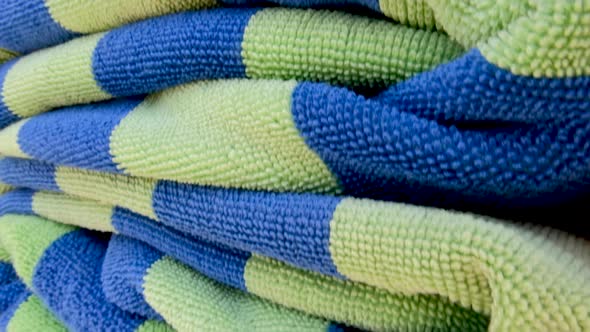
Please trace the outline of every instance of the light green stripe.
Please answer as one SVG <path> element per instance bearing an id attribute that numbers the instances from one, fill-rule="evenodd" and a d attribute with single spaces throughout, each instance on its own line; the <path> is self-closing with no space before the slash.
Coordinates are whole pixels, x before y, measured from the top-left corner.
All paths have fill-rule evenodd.
<path id="1" fill-rule="evenodd" d="M 7 73 L 4 81 L 2 93 L 4 102 L 11 112 L 21 117 L 29 117 L 56 107 L 75 104 L 81 104 L 110 98 L 109 94 L 101 90 L 94 79 L 92 68 L 92 53 L 103 33 L 75 39 L 65 44 L 35 52 L 19 59 Z"/>
<path id="2" fill-rule="evenodd" d="M 511 24 L 488 40 L 478 43 L 478 47 L 487 60 L 518 75 L 531 75 L 535 77 L 565 77 L 590 75 L 590 0 L 572 1 L 547 1 L 535 2 L 529 6 L 537 8 L 527 8 L 527 2 L 522 1 L 520 5 L 515 5 L 513 1 L 505 0 L 505 7 L 519 8 L 513 11 L 513 15 L 520 14 Z M 508 16 L 504 11 L 501 16 Z"/>
<path id="3" fill-rule="evenodd" d="M 17 53 L 1 48 L 0 49 L 0 64 L 9 60 L 17 56 Z"/>
<path id="4" fill-rule="evenodd" d="M 519 327 L 525 330 L 550 330 L 561 331 L 590 328 L 590 288 L 587 283 L 590 278 L 590 244 L 567 236 L 557 236 L 551 232 L 528 229 L 481 217 L 436 209 L 400 204 L 347 198 L 336 207 L 331 224 L 330 251 L 338 271 L 352 280 L 370 284 L 392 292 L 408 294 L 426 293 L 442 295 L 462 305 L 492 316 L 490 329 L 502 331 Z"/>
<path id="5" fill-rule="evenodd" d="M 411 27 L 431 30 L 437 27 L 440 29 L 440 23 L 436 22 L 434 13 L 428 4 L 428 0 L 379 0 L 379 6 L 382 13 L 400 23 Z"/>
<path id="6" fill-rule="evenodd" d="M 20 332 L 43 331 L 67 332 L 67 328 L 62 325 L 54 316 L 51 312 L 47 310 L 39 298 L 32 294 L 26 301 L 20 304 L 20 305 L 9 322 L 7 328 L 7 332 Z"/>
<path id="7" fill-rule="evenodd" d="M 443 298 L 432 295 L 418 295 L 408 296 L 390 293 L 384 290 L 358 283 L 340 280 L 320 274 L 298 269 L 269 258 L 253 255 L 247 263 L 244 275 L 248 291 L 270 301 L 329 319 L 376 331 L 445 330 L 482 331 L 486 329 L 487 320 L 484 316 L 454 304 Z"/>
<path id="8" fill-rule="evenodd" d="M 38 192 L 34 194 L 32 203 L 33 211 L 37 214 L 48 219 L 71 225 L 79 226 L 88 229 L 106 232 L 115 232 L 112 222 L 113 207 L 93 201 L 84 200 L 60 194 L 44 192 Z"/>
<path id="9" fill-rule="evenodd" d="M 147 320 L 139 326 L 135 331 L 138 332 L 174 332 L 175 330 L 170 326 L 164 322 L 152 320 Z"/>
<path id="10" fill-rule="evenodd" d="M 6 262 L 6 263 L 10 262 L 10 255 L 6 249 L 5 249 L 0 240 L 0 262 Z"/>
<path id="11" fill-rule="evenodd" d="M 216 4 L 216 0 L 127 0 L 123 1 L 119 0 L 78 0 L 73 2 L 70 0 L 46 0 L 45 3 L 53 19 L 59 24 L 70 31 L 81 33 L 90 33 L 108 30 L 128 23 L 151 17 L 192 9 L 201 9 L 211 7 Z"/>
<path id="12" fill-rule="evenodd" d="M 466 48 L 477 47 L 488 61 L 515 74 L 538 77 L 566 77 L 590 75 L 590 8 L 590 0 L 572 1 L 545 1 L 537 2 L 517 0 L 480 0 L 476 1 L 454 0 L 379 0 L 381 12 L 397 21 L 412 26 L 430 29 L 435 26 L 440 30 L 447 32 L 452 39 L 457 41 Z"/>
<path id="13" fill-rule="evenodd" d="M 226 80 L 198 82 L 170 89 L 149 97 L 121 121 L 111 136 L 111 154 L 119 168 L 132 175 L 206 185 L 280 191 L 336 193 L 340 190 L 336 179 L 323 162 L 305 143 L 294 123 L 290 110 L 292 92 L 296 85 L 295 81 L 245 80 Z"/>
<path id="14" fill-rule="evenodd" d="M 106 204 L 123 206 L 135 212 L 156 220 L 156 216 L 152 206 L 152 197 L 157 181 L 114 174 L 87 171 L 74 168 L 62 167 L 58 167 L 55 174 L 55 180 L 61 190 L 68 194 L 89 199 Z"/>
<path id="15" fill-rule="evenodd" d="M 521 16 L 525 15 L 529 9 L 527 1 L 515 0 L 479 0 L 476 2 L 471 2 L 463 0 L 420 0 L 428 10 L 434 12 L 435 19 L 437 24 L 443 27 L 446 32 L 455 40 L 467 48 L 471 48 L 497 34 L 510 24 Z M 411 1 L 405 0 L 380 0 L 380 6 L 398 14 L 402 17 L 413 14 L 407 12 L 412 6 Z M 413 8 L 418 9 L 419 5 Z"/>
<path id="16" fill-rule="evenodd" d="M 19 276 L 30 289 L 32 286 L 32 278 L 35 267 L 46 249 L 57 239 L 75 229 L 71 226 L 53 223 L 41 218 L 34 216 L 14 215 L 8 214 L 0 217 L 0 240 L 6 251 L 10 254 L 11 260 L 16 271 Z"/>
<path id="17" fill-rule="evenodd" d="M 462 48 L 442 33 L 426 31 L 393 24 L 390 22 L 338 12 L 273 8 L 258 11 L 251 19 L 245 30 L 242 46 L 242 55 L 248 77 L 255 78 L 271 77 L 275 78 L 320 81 L 356 86 L 367 85 L 390 85 L 452 59 L 462 53 Z"/>
<path id="18" fill-rule="evenodd" d="M 7 127 L 0 130 L 0 154 L 6 156 L 31 159 L 31 157 L 22 151 L 18 142 L 19 131 L 22 127 L 29 119 L 25 119 L 17 122 Z"/>
<path id="19" fill-rule="evenodd" d="M 153 264 L 144 278 L 144 295 L 147 302 L 172 326 L 179 331 L 244 331 L 326 331 L 328 323 L 323 320 L 307 316 L 301 313 L 278 306 L 216 282 L 204 276 L 168 257 L 164 257 Z"/>

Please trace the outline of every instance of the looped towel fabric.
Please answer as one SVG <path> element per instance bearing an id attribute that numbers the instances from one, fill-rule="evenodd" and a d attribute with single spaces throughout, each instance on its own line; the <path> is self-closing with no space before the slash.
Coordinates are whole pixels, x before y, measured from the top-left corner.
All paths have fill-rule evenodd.
<path id="1" fill-rule="evenodd" d="M 0 331 L 370 331 L 590 331 L 590 234 L 586 228 L 590 189 L 590 1 L 345 0 L 127 0 L 3 0 L 0 12 Z"/>

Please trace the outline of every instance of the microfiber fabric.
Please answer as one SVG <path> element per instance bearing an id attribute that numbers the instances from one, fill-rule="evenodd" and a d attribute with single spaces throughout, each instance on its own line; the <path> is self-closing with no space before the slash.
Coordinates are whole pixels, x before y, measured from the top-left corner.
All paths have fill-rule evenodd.
<path id="1" fill-rule="evenodd" d="M 110 273 L 120 274 L 129 271 L 129 265 L 124 270 L 120 264 L 116 273 L 110 265 L 125 263 L 116 261 L 121 255 L 108 259 L 106 255 L 109 238 L 101 234 L 78 229 L 62 224 L 58 224 L 32 216 L 18 215 L 4 215 L 2 219 L 2 242 L 18 274 L 57 318 L 64 322 L 68 329 L 79 331 L 173 331 L 172 327 L 163 322 L 159 316 L 152 319 L 123 310 L 112 302 L 108 301 L 102 287 L 101 278 L 117 277 L 117 275 L 105 275 L 101 272 L 105 269 Z M 326 321 L 267 303 L 257 298 L 236 292 L 183 267 L 171 261 L 171 266 L 161 267 L 173 275 L 180 270 L 180 278 L 176 280 L 156 274 L 155 284 L 165 283 L 148 290 L 167 293 L 166 284 L 175 283 L 180 286 L 184 284 L 187 289 L 177 288 L 176 296 L 189 294 L 188 301 L 195 306 L 179 314 L 192 314 L 190 325 L 178 326 L 180 330 L 190 331 L 192 326 L 202 326 L 204 330 L 235 330 L 245 324 L 251 324 L 256 330 L 275 331 L 278 325 L 284 331 L 313 331 L 342 330 Z M 19 315 L 27 315 L 26 301 L 16 301 L 15 311 L 7 319 L 8 330 L 15 324 L 14 330 L 25 331 L 18 323 Z M 157 251 L 140 247 L 117 251 L 125 258 L 133 258 L 134 264 L 142 264 L 141 260 L 149 260 L 150 256 L 125 256 L 140 251 L 152 251 L 152 256 L 158 256 Z M 26 235 L 33 228 L 39 232 L 35 237 Z M 235 314 L 233 321 L 223 320 L 223 315 L 230 317 Z M 157 268 L 153 261 L 146 264 L 151 269 Z M 169 300 L 160 298 L 163 306 Z"/>
<path id="2" fill-rule="evenodd" d="M 107 298 L 126 310 L 156 318 L 160 315 L 177 329 L 190 330 L 181 327 L 196 323 L 195 317 L 186 318 L 195 308 L 182 308 L 182 301 L 178 301 L 179 307 L 171 307 L 166 297 L 172 292 L 190 294 L 196 297 L 202 296 L 188 288 L 156 294 L 165 290 L 153 290 L 147 282 L 157 265 L 162 264 L 168 266 L 163 270 L 177 270 L 176 264 L 158 262 L 173 258 L 182 262 L 209 277 L 237 289 L 246 291 L 302 311 L 333 318 L 344 322 L 378 330 L 408 329 L 422 324 L 433 329 L 465 328 L 483 330 L 489 322 L 485 315 L 462 307 L 438 296 L 426 295 L 404 296 L 400 294 L 391 294 L 381 289 L 349 281 L 344 281 L 308 271 L 297 269 L 278 261 L 183 235 L 156 222 L 119 208 L 110 221 L 108 214 L 96 215 L 96 219 L 80 226 L 99 229 L 108 223 L 112 223 L 113 231 L 124 236 L 117 236 L 120 240 L 111 240 L 103 266 L 102 286 Z M 21 190 L 2 197 L 2 211 L 25 214 L 22 198 L 26 195 L 36 195 L 41 194 Z M 65 205 L 55 204 L 54 208 L 69 206 L 75 210 L 77 204 L 85 204 L 83 200 L 55 194 L 43 193 L 47 198 L 62 201 Z M 356 297 L 369 296 L 379 298 L 379 302 L 365 301 L 342 301 L 343 297 L 352 295 Z M 226 287 L 228 301 L 243 302 L 241 293 Z M 137 246 L 138 240 L 125 239 L 132 236 L 167 253 L 169 257 L 145 246 Z M 170 286 L 196 283 L 185 280 L 186 276 L 176 280 L 168 280 Z M 271 277 L 275 279 L 273 289 L 265 289 L 264 285 Z M 311 294 L 322 295 L 311 304 L 307 299 Z M 198 274 L 187 268 L 183 268 L 191 279 Z M 216 315 L 233 315 L 237 313 L 219 310 Z M 367 312 L 361 319 L 350 312 Z M 64 216 L 58 219 L 63 223 L 73 219 Z M 302 280 L 287 278 L 294 273 Z M 290 330 L 297 327 L 288 325 L 284 328 Z M 8 220 L 18 215 L 5 215 Z M 439 312 L 447 312 L 447 316 L 441 317 Z M 185 301 L 192 302 L 198 299 L 189 298 Z M 277 307 L 277 311 L 290 311 Z M 249 319 L 255 321 L 259 314 Z M 407 310 L 408 305 L 415 310 Z M 230 319 L 224 324 L 232 324 Z"/>
<path id="3" fill-rule="evenodd" d="M 586 224 L 590 191 L 590 1 L 336 0 L 75 0 L 3 0 L 0 12 L 0 331 L 358 331 L 590 331 L 590 233 Z"/>
<path id="4" fill-rule="evenodd" d="M 2 98 L 0 106 L 0 126 L 10 121 L 9 116 L 26 117 L 57 107 L 109 99 L 115 97 L 143 94 L 198 79 L 235 78 L 270 78 L 316 80 L 355 86 L 384 86 L 397 82 L 449 60 L 463 52 L 463 48 L 443 33 L 411 28 L 352 14 L 322 10 L 302 10 L 278 8 L 262 8 L 242 9 L 228 8 L 183 13 L 151 19 L 109 31 L 79 38 L 8 62 L 0 67 L 0 83 Z M 50 92 L 46 89 L 48 85 L 61 87 Z"/>
<path id="5" fill-rule="evenodd" d="M 443 6 L 440 16 L 460 25 L 446 30 L 463 32 L 449 35 L 437 30 L 426 30 L 361 16 L 322 10 L 302 10 L 278 8 L 218 9 L 187 12 L 150 19 L 106 32 L 94 34 L 10 61 L 0 68 L 0 126 L 56 107 L 103 100 L 110 98 L 148 93 L 192 80 L 243 77 L 311 80 L 356 86 L 388 86 L 455 58 L 466 50 L 475 48 L 487 63 L 504 70 L 491 77 L 480 77 L 484 73 L 476 72 L 460 81 L 469 85 L 479 83 L 484 95 L 510 92 L 514 82 L 529 77 L 532 83 L 525 82 L 525 90 L 513 90 L 532 98 L 545 97 L 531 92 L 538 84 L 588 88 L 583 78 L 588 72 L 588 50 L 577 46 L 587 40 L 584 29 L 569 29 L 579 23 L 570 23 L 583 15 L 573 4 L 540 9 L 539 17 L 520 18 L 518 12 L 513 13 L 517 21 L 493 25 L 475 23 L 460 8 L 469 11 L 477 11 L 460 1 L 452 6 Z M 504 6 L 492 6 L 493 10 L 479 14 L 477 19 L 486 19 Z M 537 108 L 547 106 L 542 102 L 530 102 L 527 106 Z M 569 92 L 566 97 L 580 98 L 580 94 Z M 484 30 L 464 35 L 477 27 Z M 561 99 L 558 88 L 552 97 Z M 524 43 L 528 47 L 526 52 L 519 51 Z M 541 78 L 555 78 L 552 84 Z M 579 78 L 582 82 L 570 82 L 570 78 Z M 561 16 L 564 22 L 552 22 Z M 48 85 L 58 89 L 47 89 Z"/>
<path id="6" fill-rule="evenodd" d="M 293 208 L 278 216 L 262 216 L 262 212 L 255 213 L 250 224 L 248 215 L 239 211 L 251 211 L 262 202 L 249 203 L 247 197 L 236 199 L 227 194 L 225 207 L 217 197 L 218 207 L 228 212 L 216 222 L 198 218 L 204 212 L 202 206 L 195 207 L 194 218 L 189 212 L 181 211 L 186 217 L 182 221 L 164 216 L 157 222 L 123 208 L 93 202 L 104 211 L 90 214 L 86 212 L 87 200 L 55 193 L 20 190 L 2 196 L 0 203 L 4 212 L 37 215 L 85 227 L 112 231 L 121 234 L 111 240 L 108 249 L 114 261 L 105 262 L 102 286 L 114 302 L 147 315 L 155 315 L 145 304 L 171 323 L 182 318 L 177 309 L 165 304 L 165 294 L 151 294 L 150 274 L 161 261 L 163 271 L 175 270 L 172 260 L 178 260 L 211 278 L 289 307 L 361 327 L 376 330 L 402 330 L 415 328 L 477 330 L 488 328 L 503 330 L 525 325 L 525 329 L 571 330 L 580 327 L 584 330 L 588 313 L 587 291 L 589 243 L 558 232 L 533 227 L 517 226 L 491 219 L 397 204 L 347 199 L 338 202 L 327 230 L 328 234 L 307 235 L 306 228 L 296 225 L 317 223 L 312 216 L 304 217 L 297 206 L 308 197 L 285 197 Z M 331 258 L 343 275 L 331 277 L 307 262 L 323 258 L 308 243 L 322 241 L 323 236 L 329 236 Z M 169 258 L 145 248 L 141 249 L 125 237 L 134 238 L 162 250 Z M 219 234 L 215 238 L 239 248 L 255 249 L 252 253 L 200 239 L 212 234 Z M 576 312 L 559 311 L 559 302 L 576 306 Z M 342 297 L 374 297 L 377 301 L 343 300 Z M 540 318 L 552 307 L 555 317 Z M 460 273 L 449 268 L 456 264 L 465 266 Z M 129 251 L 148 261 L 141 264 Z M 530 304 L 531 296 L 545 300 Z M 130 303 L 129 293 L 137 294 L 135 301 Z M 3 219 L 18 218 L 8 213 Z M 351 312 L 365 312 L 360 318 Z M 269 246 L 273 237 L 282 237 Z M 282 198 L 275 197 L 277 206 Z M 272 259 L 260 253 L 276 256 Z M 244 192 L 245 196 L 259 194 Z M 321 208 L 307 208 L 317 212 Z"/>
<path id="7" fill-rule="evenodd" d="M 487 63 L 476 50 L 455 61 L 396 85 L 371 99 L 349 90 L 320 83 L 253 79 L 204 81 L 182 85 L 141 98 L 119 99 L 111 102 L 70 107 L 21 120 L 0 131 L 0 153 L 8 156 L 29 158 L 63 166 L 204 185 L 284 192 L 309 192 L 339 194 L 397 201 L 491 214 L 500 209 L 505 217 L 535 218 L 541 214 L 537 209 L 574 208 L 589 197 L 590 169 L 590 113 L 586 112 L 589 104 L 588 79 L 522 80 Z M 450 89 L 454 77 L 474 77 L 485 74 L 495 84 L 497 75 L 539 97 L 514 96 L 512 89 L 492 95 L 480 85 Z M 570 100 L 566 104 L 551 96 L 557 93 Z M 483 110 L 475 107 L 485 103 Z"/>
<path id="8" fill-rule="evenodd" d="M 246 290 L 284 305 L 312 313 L 324 313 L 327 318 L 364 328 L 382 330 L 411 329 L 417 321 L 434 320 L 413 315 L 425 315 L 416 308 L 402 322 L 397 308 L 417 305 L 412 301 L 425 302 L 440 307 L 439 299 L 418 299 L 408 295 L 436 294 L 484 316 L 476 319 L 477 315 L 456 324 L 485 324 L 485 317 L 491 317 L 491 328 L 503 330 L 514 325 L 553 326 L 558 330 L 585 323 L 587 291 L 589 244 L 559 232 L 527 226 L 518 226 L 484 217 L 429 208 L 359 199 L 305 194 L 281 194 L 221 189 L 164 182 L 156 184 L 152 193 L 145 191 L 150 187 L 149 180 L 131 179 L 124 175 L 103 174 L 73 169 L 64 170 L 74 182 L 62 185 L 63 191 L 83 198 L 60 194 L 49 186 L 43 187 L 49 180 L 38 181 L 37 189 L 55 192 L 12 191 L 2 196 L 2 210 L 6 213 L 32 214 L 82 227 L 121 234 L 146 242 L 214 279 L 239 289 Z M 340 307 L 323 303 L 310 304 L 289 293 L 289 287 L 277 281 L 268 283 L 269 276 L 279 275 L 278 267 L 292 266 L 303 270 L 296 279 L 286 277 L 285 282 L 294 287 L 297 279 L 312 273 L 329 284 L 308 281 L 322 288 L 333 289 L 337 283 L 351 293 L 358 283 L 375 287 L 379 292 L 409 296 L 395 301 L 391 298 L 380 303 L 397 303 L 388 314 L 382 314 L 384 309 L 376 307 L 354 310 L 347 301 Z M 553 300 L 574 305 L 581 312 L 573 326 L 559 327 L 552 317 L 543 322 L 544 304 L 535 302 L 537 309 L 521 304 L 528 310 L 538 310 L 538 314 L 520 312 L 513 307 L 512 298 L 522 299 L 541 298 L 554 299 L 546 305 L 557 306 Z M 357 311 L 376 313 L 376 317 L 364 315 L 362 319 L 345 315 Z M 41 180 L 42 174 L 30 174 L 24 178 Z M 298 294 L 318 294 L 320 290 L 305 292 L 298 288 Z M 378 296 L 363 285 L 366 296 Z M 329 303 L 341 301 L 326 295 Z M 396 320 L 383 322 L 383 315 Z M 102 199 L 101 204 L 87 200 Z M 463 266 L 459 271 L 452 266 Z"/>
<path id="9" fill-rule="evenodd" d="M 380 13 L 398 23 L 418 29 L 444 31 L 466 47 L 479 46 L 492 61 L 519 74 L 533 74 L 537 76 L 568 76 L 588 74 L 590 69 L 588 61 L 589 50 L 584 42 L 589 38 L 588 22 L 585 18 L 590 9 L 588 0 L 576 2 L 544 1 L 539 3 L 521 0 L 513 1 L 500 1 L 486 0 L 475 3 L 463 0 L 288 0 L 133 0 L 124 2 L 113 0 L 100 1 L 86 0 L 77 1 L 51 0 L 5 0 L 0 18 L 0 55 L 0 61 L 20 53 L 26 53 L 63 42 L 84 34 L 103 31 L 134 21 L 184 10 L 210 8 L 216 6 L 278 5 L 292 7 L 341 9 L 356 12 L 361 8 Z M 524 51 L 522 45 L 528 45 Z"/>

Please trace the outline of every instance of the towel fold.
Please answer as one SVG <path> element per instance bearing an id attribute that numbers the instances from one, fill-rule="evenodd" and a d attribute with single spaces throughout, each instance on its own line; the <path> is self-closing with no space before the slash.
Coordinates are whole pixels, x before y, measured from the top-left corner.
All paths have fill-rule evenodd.
<path id="1" fill-rule="evenodd" d="M 590 1 L 298 0 L 2 0 L 0 8 L 0 331 L 330 331 L 590 331 L 590 233 L 586 227 L 590 194 Z"/>
<path id="2" fill-rule="evenodd" d="M 298 194 L 276 194 L 200 187 L 166 182 L 157 185 L 153 192 L 145 196 L 141 179 L 71 170 L 68 175 L 82 188 L 99 188 L 106 185 L 111 192 L 126 192 L 127 202 L 112 197 L 110 203 L 100 203 L 55 193 L 24 191 L 16 191 L 3 195 L 0 206 L 4 213 L 34 214 L 54 220 L 103 231 L 112 231 L 144 242 L 185 263 L 209 277 L 236 288 L 245 290 L 283 305 L 362 328 L 385 330 L 410 327 L 418 321 L 428 321 L 435 325 L 443 324 L 432 317 L 417 318 L 413 315 L 428 315 L 431 309 L 419 314 L 417 303 L 454 308 L 446 299 L 473 311 L 472 326 L 485 326 L 487 317 L 491 317 L 491 326 L 554 324 L 554 318 L 530 321 L 510 299 L 537 296 L 550 300 L 546 306 L 536 302 L 539 313 L 567 304 L 583 310 L 568 319 L 582 323 L 585 315 L 585 281 L 590 275 L 588 268 L 588 243 L 555 231 L 527 226 L 520 226 L 483 217 L 415 206 L 358 199 Z M 346 294 L 357 292 L 382 298 L 392 312 L 384 316 L 397 319 L 387 323 L 383 322 L 383 315 L 358 317 L 345 314 L 352 312 L 383 313 L 383 307 L 359 307 L 356 301 L 343 302 L 335 299 L 337 289 Z M 327 302 L 308 303 L 293 296 L 291 287 L 297 287 L 298 294 L 326 294 Z M 412 318 L 402 324 L 398 320 L 401 314 L 391 307 L 396 302 L 396 308 L 412 307 Z M 152 211 L 141 210 L 139 200 L 151 197 Z M 291 277 L 277 280 L 282 273 L 288 275 L 296 272 L 304 279 L 300 285 Z M 94 179 L 110 179 L 99 184 L 90 182 Z M 328 304 L 335 301 L 343 306 L 338 308 Z M 460 317 L 467 313 L 454 307 Z M 453 266 L 462 266 L 460 274 Z M 433 298 L 422 294 L 437 294 Z"/>

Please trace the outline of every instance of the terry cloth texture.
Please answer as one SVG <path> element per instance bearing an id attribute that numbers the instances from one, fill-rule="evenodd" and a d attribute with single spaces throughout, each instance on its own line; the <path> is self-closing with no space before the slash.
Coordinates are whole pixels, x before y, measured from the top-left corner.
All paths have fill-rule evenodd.
<path id="1" fill-rule="evenodd" d="M 0 331 L 358 331 L 590 331 L 590 247 L 587 223 L 590 175 L 590 1 L 336 0 L 128 0 L 0 0 L 0 257 Z"/>

